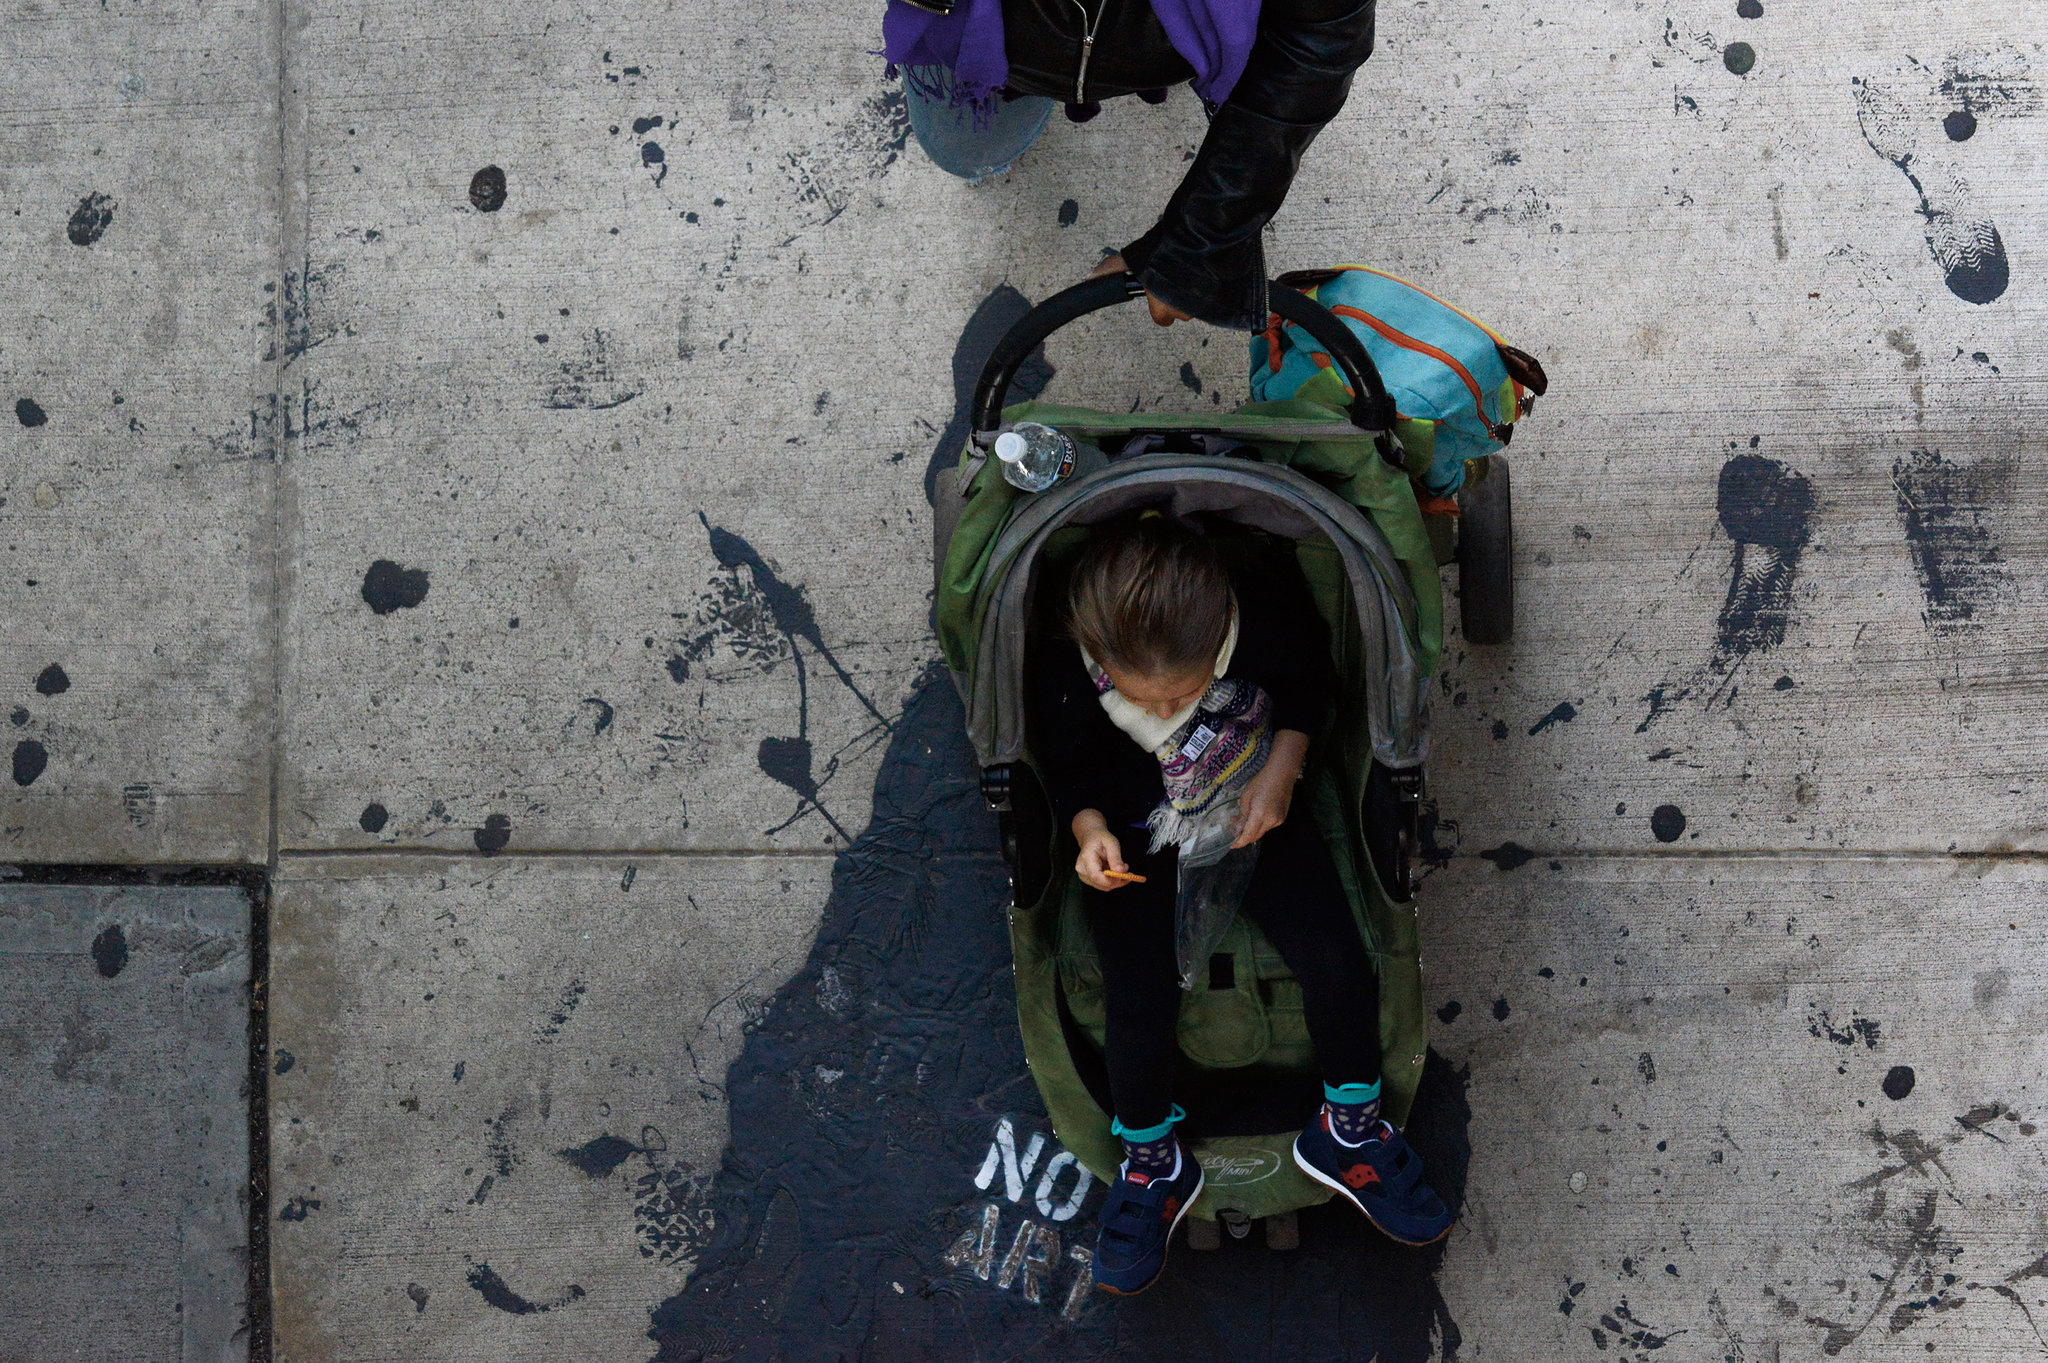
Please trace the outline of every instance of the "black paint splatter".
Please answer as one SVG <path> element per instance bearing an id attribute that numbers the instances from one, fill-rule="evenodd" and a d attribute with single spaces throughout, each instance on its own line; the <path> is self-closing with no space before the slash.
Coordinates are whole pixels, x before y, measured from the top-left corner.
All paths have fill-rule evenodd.
<path id="1" fill-rule="evenodd" d="M 35 691 L 44 696 L 49 697 L 61 694 L 69 689 L 71 684 L 69 677 L 61 666 L 52 663 L 40 672 L 34 682 Z"/>
<path id="2" fill-rule="evenodd" d="M 1723 52 L 1724 65 L 1731 73 L 1739 75 L 1747 74 L 1755 65 L 1755 51 L 1747 42 L 1736 42 L 1729 45 Z"/>
<path id="3" fill-rule="evenodd" d="M 373 562 L 365 573 L 360 595 L 376 615 L 388 615 L 398 610 L 418 607 L 429 592 L 429 575 L 425 569 L 406 569 L 389 559 L 378 559 Z"/>
<path id="4" fill-rule="evenodd" d="M 1961 142 L 1969 139 L 1977 129 L 1977 119 L 1969 109 L 1960 109 L 1951 112 L 1944 117 L 1943 124 L 1945 134 L 1952 141 Z"/>
<path id="5" fill-rule="evenodd" d="M 1571 722 L 1578 715 L 1575 706 L 1569 702 L 1560 702 L 1535 723 L 1528 731 L 1529 736 L 1534 736 L 1555 725 Z"/>
<path id="6" fill-rule="evenodd" d="M 301 1195 L 290 1198 L 279 1212 L 279 1220 L 287 1222 L 304 1222 L 312 1211 L 319 1210 L 323 1205 L 320 1200 Z"/>
<path id="7" fill-rule="evenodd" d="M 1077 201 L 1069 197 L 1061 203 L 1058 210 L 1058 222 L 1061 227 L 1070 227 L 1077 222 L 1079 209 Z"/>
<path id="8" fill-rule="evenodd" d="M 551 1041 L 558 1035 L 574 1013 L 587 992 L 587 985 L 581 981 L 572 981 L 562 991 L 555 1006 L 542 1026 L 536 1029 L 536 1038 L 542 1041 Z"/>
<path id="9" fill-rule="evenodd" d="M 958 340 L 951 360 L 955 402 L 954 415 L 938 437 L 925 474 L 925 494 L 931 501 L 939 473 L 956 467 L 970 431 L 973 394 L 982 370 L 999 339 L 1032 308 L 1029 299 L 1006 283 L 987 296 L 971 315 Z M 1019 365 L 1005 399 L 1012 404 L 1039 396 L 1055 375 L 1056 369 L 1045 359 L 1042 345 Z"/>
<path id="10" fill-rule="evenodd" d="M 1728 595 L 1719 616 L 1716 649 L 1719 671 L 1755 652 L 1782 644 L 1790 617 L 1792 588 L 1800 557 L 1810 537 L 1814 499 L 1809 479 L 1779 462 L 1753 453 L 1728 459 L 1719 476 L 1717 506 L 1720 525 L 1735 544 Z"/>
<path id="11" fill-rule="evenodd" d="M 127 963 L 129 952 L 124 930 L 120 924 L 112 924 L 97 934 L 90 947 L 97 973 L 104 978 L 111 979 L 119 975 Z"/>
<path id="12" fill-rule="evenodd" d="M 660 167 L 654 181 L 657 186 L 663 182 L 667 173 L 664 150 L 659 143 L 649 141 L 642 144 L 641 151 L 643 167 Z"/>
<path id="13" fill-rule="evenodd" d="M 1184 361 L 1179 372 L 1179 382 L 1192 393 L 1198 396 L 1204 391 L 1203 382 L 1196 372 L 1191 362 Z"/>
<path id="14" fill-rule="evenodd" d="M 1686 831 L 1687 819 L 1682 810 L 1674 804 L 1661 804 L 1653 810 L 1651 818 L 1651 832 L 1659 842 L 1669 843 L 1678 840 Z"/>
<path id="15" fill-rule="evenodd" d="M 98 192 L 91 192 L 81 199 L 67 223 L 67 236 L 72 244 L 88 248 L 98 241 L 112 223 L 117 205 L 110 197 Z"/>
<path id="16" fill-rule="evenodd" d="M 632 131 L 637 136 L 643 136 L 650 131 L 663 126 L 663 118 L 659 115 L 652 115 L 635 119 L 632 124 Z"/>
<path id="17" fill-rule="evenodd" d="M 591 1179 L 608 1177 L 627 1159 L 639 1151 L 639 1147 L 620 1137 L 605 1133 L 581 1146 L 557 1152 L 560 1157 Z"/>
<path id="18" fill-rule="evenodd" d="M 570 1285 L 563 1296 L 551 1303 L 535 1303 L 514 1292 L 487 1263 L 477 1263 L 468 1272 L 467 1281 L 490 1306 L 514 1315 L 545 1313 L 584 1298 L 587 1292 L 578 1285 Z"/>
<path id="19" fill-rule="evenodd" d="M 511 823 L 508 816 L 501 813 L 488 814 L 483 826 L 473 831 L 473 841 L 478 850 L 485 855 L 493 855 L 501 851 L 508 845 L 511 834 Z"/>
<path id="20" fill-rule="evenodd" d="M 1638 1351 L 1638 1357 L 1664 1348 L 1673 1338 L 1689 1332 L 1682 1329 L 1662 1333 L 1647 1326 L 1632 1314 L 1624 1297 L 1615 1308 L 1599 1317 L 1599 1325 L 1588 1327 L 1596 1347 L 1602 1350 L 1607 1349 L 1610 1337 L 1622 1348 Z"/>
<path id="21" fill-rule="evenodd" d="M 48 761 L 47 751 L 40 741 L 26 739 L 17 743 L 12 754 L 12 776 L 18 786 L 26 787 L 34 782 L 46 769 Z"/>
<path id="22" fill-rule="evenodd" d="M 17 400 L 15 409 L 18 421 L 23 427 L 30 428 L 39 427 L 47 423 L 47 414 L 33 399 L 25 397 Z"/>
<path id="23" fill-rule="evenodd" d="M 1894 462 L 1892 474 L 1898 509 L 1926 607 L 1922 620 L 1944 634 L 1981 623 L 1980 616 L 2011 593 L 2004 552 L 1988 521 L 2012 500 L 2013 465 L 2002 461 L 1963 466 L 1934 451 L 1914 451 Z"/>
<path id="24" fill-rule="evenodd" d="M 1791 675 L 1781 675 L 1773 685 L 1773 690 L 1781 692 L 1793 689 L 1797 685 Z"/>
<path id="25" fill-rule="evenodd" d="M 1511 1010 L 1508 1001 L 1502 997 L 1497 999 L 1492 1007 L 1492 1015 L 1497 1022 L 1505 1022 L 1510 1015 Z"/>
<path id="26" fill-rule="evenodd" d="M 468 194 L 470 201 L 478 211 L 487 213 L 499 211 L 506 201 L 508 190 L 505 172 L 497 165 L 488 165 L 475 173 L 470 184 Z"/>
<path id="27" fill-rule="evenodd" d="M 1462 1012 L 1462 1006 L 1457 1000 L 1450 1000 L 1436 1011 L 1436 1016 L 1446 1026 L 1451 1025 Z"/>
<path id="28" fill-rule="evenodd" d="M 1764 12 L 1760 0 L 1738 0 L 1736 11 L 1739 18 L 1752 19 L 1760 18 Z"/>
<path id="29" fill-rule="evenodd" d="M 1499 846 L 1477 853 L 1480 857 L 1493 863 L 1497 869 L 1504 872 L 1516 869 L 1535 858 L 1537 853 L 1509 839 Z"/>
<path id="30" fill-rule="evenodd" d="M 274 1074 L 283 1075 L 291 1071 L 296 1064 L 294 1054 L 287 1049 L 280 1047 L 274 1053 Z"/>
<path id="31" fill-rule="evenodd" d="M 1898 1065 L 1891 1068 L 1886 1074 L 1882 1082 L 1882 1090 L 1887 1098 L 1893 1101 L 1904 1100 L 1912 1091 L 1916 1081 L 1915 1071 L 1911 1066 Z"/>
<path id="32" fill-rule="evenodd" d="M 495 1308 L 515 1315 L 534 1314 L 543 1309 L 511 1290 L 500 1276 L 486 1263 L 473 1265 L 467 1276 L 468 1282 L 483 1298 L 486 1303 Z"/>
<path id="33" fill-rule="evenodd" d="M 893 1363 L 952 1363 L 968 1337 L 989 1357 L 1030 1357 L 1037 1363 L 1080 1363 L 1113 1353 L 1140 1363 L 1172 1357 L 1262 1357 L 1276 1312 L 1298 1330 L 1298 1354 L 1415 1363 L 1455 1355 L 1463 1339 L 1436 1282 L 1446 1249 L 1409 1250 L 1390 1244 L 1348 1207 L 1324 1206 L 1300 1213 L 1311 1255 L 1176 1255 L 1158 1288 L 1110 1307 L 1092 1305 L 1078 1327 L 1012 1293 L 960 1282 L 940 1258 L 980 1203 L 970 1180 L 987 1149 L 995 1113 L 1047 1129 L 1018 1039 L 1003 906 L 1012 894 L 952 686 L 937 668 L 924 677 L 892 735 L 875 788 L 872 823 L 842 855 L 810 958 L 767 1006 L 725 1078 L 732 1135 L 705 1208 L 712 1229 L 694 1278 L 654 1312 L 650 1335 L 664 1363 L 690 1359 L 712 1338 L 744 1358 L 886 1357 Z M 1429 1052 L 1407 1138 L 1426 1162 L 1431 1183 L 1454 1211 L 1462 1207 L 1469 1153 L 1469 1074 Z M 1095 1228 L 1082 1217 L 1059 1227 L 1065 1244 L 1091 1245 Z M 1346 1310 L 1303 1314 L 1292 1303 L 1342 1300 Z M 808 1080 L 821 1066 L 850 1072 L 830 1087 Z"/>
<path id="34" fill-rule="evenodd" d="M 373 802 L 366 805 L 359 818 L 359 825 L 365 833 L 375 834 L 381 832 L 386 825 L 389 818 L 387 809 L 380 803 Z"/>
<path id="35" fill-rule="evenodd" d="M 1860 1041 L 1867 1049 L 1875 1050 L 1881 1038 L 1881 1025 L 1878 1021 L 1853 1014 L 1846 1027 L 1835 1027 L 1827 1010 L 1816 1010 L 1809 1016 L 1809 1034 L 1843 1046 L 1852 1047 Z"/>

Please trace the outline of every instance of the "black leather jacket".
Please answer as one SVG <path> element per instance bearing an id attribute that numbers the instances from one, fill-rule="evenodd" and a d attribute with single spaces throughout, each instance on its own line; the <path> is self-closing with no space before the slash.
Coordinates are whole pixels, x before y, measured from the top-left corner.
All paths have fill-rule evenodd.
<path id="1" fill-rule="evenodd" d="M 1205 322 L 1245 330 L 1263 330 L 1268 316 L 1262 230 L 1282 205 L 1306 147 L 1345 104 L 1353 73 L 1374 50 L 1374 0 L 1263 0 L 1257 39 L 1245 69 L 1224 105 L 1214 111 L 1202 148 L 1153 228 L 1122 251 L 1128 266 L 1151 294 Z M 1146 0 L 1003 0 L 1011 91 L 1083 104 L 1190 79 L 1193 70 L 1172 47 Z M 1075 100 L 1085 5 L 1088 16 L 1100 16 L 1081 101 Z"/>

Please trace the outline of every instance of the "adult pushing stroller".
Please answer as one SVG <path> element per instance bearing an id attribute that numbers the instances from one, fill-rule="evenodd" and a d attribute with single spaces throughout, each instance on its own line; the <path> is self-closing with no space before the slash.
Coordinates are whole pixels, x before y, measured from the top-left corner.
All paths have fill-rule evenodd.
<path id="1" fill-rule="evenodd" d="M 1229 414 L 1118 414 L 1041 402 L 1002 407 L 1017 367 L 1060 326 L 1140 294 L 1128 277 L 1110 276 L 1065 289 L 1023 317 L 997 345 L 974 392 L 971 437 L 958 468 L 940 472 L 935 503 L 936 620 L 943 653 L 964 703 L 985 799 L 998 818 L 1015 891 L 1010 920 L 1019 1018 L 1026 1055 L 1059 1139 L 1100 1179 L 1113 1180 L 1120 1158 L 1102 1053 L 1106 1016 L 1102 978 L 1082 906 L 1071 831 L 1056 827 L 1035 770 L 1024 696 L 1036 645 L 1059 629 L 1065 579 L 1089 526 L 1150 507 L 1202 523 L 1226 551 L 1299 576 L 1328 629 L 1341 698 L 1303 773 L 1295 817 L 1311 813 L 1330 848 L 1365 947 L 1380 971 L 1383 1116 L 1405 1124 L 1424 1070 L 1425 1030 L 1412 873 L 1428 737 L 1427 689 L 1442 648 L 1441 561 L 1460 560 L 1467 636 L 1505 637 L 1510 586 L 1508 472 L 1498 452 L 1462 491 L 1458 532 L 1425 524 L 1398 434 L 1401 419 L 1364 344 L 1328 310 L 1281 282 L 1270 289 L 1276 317 L 1313 338 L 1319 360 L 1342 372 L 1345 405 L 1299 398 L 1248 404 Z M 1182 999 L 1175 1095 L 1189 1115 L 1180 1130 L 1204 1168 L 1206 1188 L 1191 1213 L 1190 1242 L 1215 1246 L 1219 1221 L 1241 1236 L 1260 1217 L 1275 1248 L 1295 1244 L 1294 1211 L 1333 1196 L 1290 1159 L 1290 1141 L 1323 1096 L 1294 978 L 1255 925 L 1239 914 Z M 1051 426 L 1108 454 L 1108 465 L 1032 495 L 1010 485 L 989 452 L 999 431 L 1026 420 Z"/>

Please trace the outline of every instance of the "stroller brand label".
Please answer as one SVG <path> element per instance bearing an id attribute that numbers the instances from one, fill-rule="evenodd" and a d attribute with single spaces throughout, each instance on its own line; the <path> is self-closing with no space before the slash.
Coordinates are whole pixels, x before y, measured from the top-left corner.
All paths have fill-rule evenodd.
<path id="1" fill-rule="evenodd" d="M 1219 1188 L 1241 1186 L 1261 1181 L 1277 1173 L 1281 1166 L 1278 1154 L 1262 1148 L 1244 1151 L 1214 1152 L 1205 1155 L 1202 1160 L 1205 1179 L 1210 1184 Z"/>
<path id="2" fill-rule="evenodd" d="M 1198 726 L 1181 748 L 1181 755 L 1190 760 L 1199 759 L 1217 736 L 1217 731 L 1204 724 Z"/>

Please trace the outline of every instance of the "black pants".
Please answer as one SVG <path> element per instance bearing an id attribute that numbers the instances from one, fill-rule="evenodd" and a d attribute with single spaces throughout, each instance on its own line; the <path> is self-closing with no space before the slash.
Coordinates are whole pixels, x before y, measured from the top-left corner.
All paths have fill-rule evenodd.
<path id="1" fill-rule="evenodd" d="M 1306 1025 L 1326 1084 L 1372 1083 L 1380 1077 L 1378 978 L 1361 940 L 1333 862 L 1308 810 L 1297 806 L 1285 823 L 1266 834 L 1241 911 L 1261 928 L 1303 988 Z M 1116 829 L 1128 865 L 1148 880 L 1105 893 L 1084 886 L 1082 892 L 1105 978 L 1107 1011 L 1106 1061 L 1117 1118 L 1134 1130 L 1158 1124 L 1171 1114 L 1171 1080 L 1181 991 L 1176 973 L 1174 939 L 1177 856 L 1171 848 L 1153 856 L 1146 829 Z"/>

